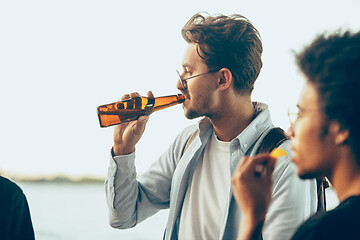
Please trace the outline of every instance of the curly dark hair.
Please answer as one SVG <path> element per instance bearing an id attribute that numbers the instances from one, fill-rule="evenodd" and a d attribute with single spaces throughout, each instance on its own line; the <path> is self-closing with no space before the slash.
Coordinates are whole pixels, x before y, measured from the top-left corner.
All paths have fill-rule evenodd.
<path id="1" fill-rule="evenodd" d="M 337 33 L 329 35 L 323 34 L 317 37 L 312 44 L 304 49 L 296 58 L 297 64 L 306 77 L 309 82 L 315 84 L 319 95 L 319 101 L 320 107 L 328 120 L 334 120 L 338 122 L 343 129 L 349 129 L 349 138 L 348 143 L 356 156 L 359 166 L 360 164 L 360 103 L 359 99 L 360 93 L 360 32 L 354 33 L 347 31 L 343 33 Z"/>
<path id="2" fill-rule="evenodd" d="M 252 92 L 256 80 L 262 67 L 261 55 L 263 50 L 260 35 L 257 30 L 248 19 L 241 15 L 233 15 L 227 16 L 223 15 L 211 16 L 207 14 L 205 16 L 199 13 L 191 18 L 182 29 L 182 37 L 189 43 L 196 43 L 199 56 L 203 58 L 209 69 L 215 69 L 228 68 L 231 72 L 234 78 L 234 85 L 236 90 L 241 91 Z"/>

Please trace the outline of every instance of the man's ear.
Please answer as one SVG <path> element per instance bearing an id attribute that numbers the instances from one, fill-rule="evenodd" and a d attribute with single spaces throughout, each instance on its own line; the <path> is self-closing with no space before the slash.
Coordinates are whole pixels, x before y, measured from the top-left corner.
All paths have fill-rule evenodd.
<path id="1" fill-rule="evenodd" d="M 334 140 L 336 145 L 341 145 L 347 142 L 347 141 L 349 137 L 349 130 L 341 127 L 339 123 L 337 122 L 332 122 L 330 127 L 330 131 L 334 134 Z"/>
<path id="2" fill-rule="evenodd" d="M 223 90 L 228 89 L 231 85 L 233 81 L 233 79 L 231 71 L 227 68 L 223 68 L 219 70 L 218 74 L 219 78 L 218 83 L 220 89 Z"/>

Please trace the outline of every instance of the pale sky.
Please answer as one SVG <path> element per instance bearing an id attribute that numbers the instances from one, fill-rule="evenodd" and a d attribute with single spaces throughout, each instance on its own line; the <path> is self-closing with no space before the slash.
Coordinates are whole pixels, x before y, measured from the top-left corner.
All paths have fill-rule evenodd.
<path id="1" fill-rule="evenodd" d="M 288 108 L 296 105 L 303 81 L 296 68 L 292 51 L 299 51 L 318 34 L 328 30 L 333 31 L 341 28 L 359 31 L 359 18 L 360 1 L 348 0 L 258 1 L 203 1 L 186 0 L 182 1 L 127 1 L 73 0 L 51 1 L 46 0 L 18 1 L 5 0 L 0 2 L 0 104 L 2 111 L 0 123 L 0 172 L 28 175 L 68 174 L 73 176 L 94 175 L 102 177 L 106 175 L 114 128 L 99 128 L 96 112 L 96 106 L 118 100 L 123 94 L 136 91 L 143 95 L 151 89 L 156 96 L 177 94 L 175 69 L 180 68 L 186 45 L 180 33 L 182 27 L 192 15 L 200 11 L 205 11 L 211 14 L 241 14 L 249 18 L 261 33 L 264 48 L 263 61 L 264 66 L 255 86 L 253 100 L 262 101 L 268 104 L 275 124 L 286 129 L 288 125 L 286 112 Z M 196 122 L 185 119 L 180 105 L 152 114 L 143 137 L 137 146 L 136 154 L 138 171 L 142 172 L 168 147 L 178 133 L 185 127 Z"/>

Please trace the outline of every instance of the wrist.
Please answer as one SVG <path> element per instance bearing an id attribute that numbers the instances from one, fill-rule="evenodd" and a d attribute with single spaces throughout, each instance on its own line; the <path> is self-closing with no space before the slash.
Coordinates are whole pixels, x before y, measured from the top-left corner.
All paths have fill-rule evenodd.
<path id="1" fill-rule="evenodd" d="M 251 217 L 242 217 L 242 219 L 240 223 L 240 230 L 238 235 L 237 240 L 258 240 L 263 238 L 261 238 L 262 234 L 262 228 L 264 223 L 264 219 L 260 219 Z"/>
<path id="2" fill-rule="evenodd" d="M 133 153 L 135 151 L 135 147 L 124 147 L 113 144 L 115 145 L 113 146 L 111 152 L 113 156 L 126 155 Z"/>
<path id="3" fill-rule="evenodd" d="M 250 213 L 244 213 L 243 216 L 245 217 L 243 217 L 247 222 L 251 223 L 252 226 L 256 226 L 260 223 L 263 223 L 265 220 L 265 212 L 264 214 L 260 213 L 252 212 L 248 212 Z"/>

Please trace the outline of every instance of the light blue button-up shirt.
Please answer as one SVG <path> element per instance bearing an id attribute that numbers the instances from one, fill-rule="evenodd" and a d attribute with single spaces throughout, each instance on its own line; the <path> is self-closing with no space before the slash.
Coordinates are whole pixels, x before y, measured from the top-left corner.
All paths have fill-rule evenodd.
<path id="1" fill-rule="evenodd" d="M 202 153 L 213 131 L 212 125 L 208 118 L 203 118 L 198 124 L 190 126 L 182 131 L 168 149 L 158 160 L 154 162 L 148 170 L 137 178 L 135 164 L 135 152 L 128 155 L 111 157 L 108 177 L 105 183 L 107 200 L 110 216 L 110 225 L 115 228 L 126 229 L 134 226 L 162 209 L 169 208 L 169 215 L 166 228 L 165 239 L 177 239 L 177 225 L 187 187 L 191 180 L 197 161 Z M 273 176 L 273 185 L 272 202 L 267 213 L 263 229 L 263 240 L 272 240 L 289 239 L 300 224 L 316 211 L 317 201 L 315 180 L 300 180 L 297 175 L 296 166 L 291 162 L 290 157 L 283 157 L 278 160 Z M 230 146 L 230 170 L 232 174 L 241 158 L 246 155 L 253 155 L 256 151 L 266 133 L 275 126 L 271 122 L 268 107 L 262 103 L 253 103 L 257 114 L 255 118 L 242 133 L 232 140 Z M 230 187 L 227 204 L 224 209 L 219 239 L 235 239 L 239 230 L 239 224 L 241 217 L 241 212 L 234 199 Z M 288 156 L 291 156 L 288 140 L 279 147 L 288 152 Z M 184 151 L 187 141 L 193 134 L 197 135 Z"/>

